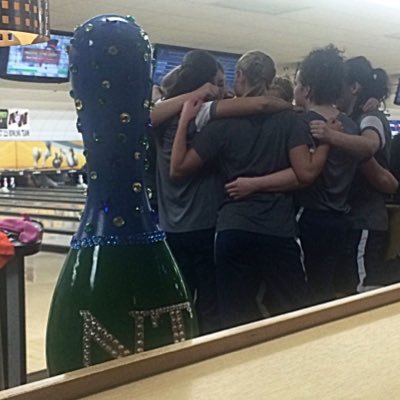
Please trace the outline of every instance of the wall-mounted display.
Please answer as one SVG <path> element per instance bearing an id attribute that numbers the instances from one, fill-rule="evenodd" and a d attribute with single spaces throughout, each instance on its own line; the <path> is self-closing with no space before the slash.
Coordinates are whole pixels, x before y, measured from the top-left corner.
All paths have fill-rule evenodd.
<path id="1" fill-rule="evenodd" d="M 0 77 L 5 79 L 36 82 L 60 83 L 69 81 L 69 58 L 67 50 L 70 43 L 72 33 L 56 31 L 51 33 L 50 40 L 44 43 L 26 46 L 15 46 L 0 49 Z"/>

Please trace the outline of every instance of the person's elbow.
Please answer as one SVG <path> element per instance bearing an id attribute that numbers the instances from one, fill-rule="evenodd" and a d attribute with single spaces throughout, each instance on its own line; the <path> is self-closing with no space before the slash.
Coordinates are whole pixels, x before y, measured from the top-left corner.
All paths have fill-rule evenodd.
<path id="1" fill-rule="evenodd" d="M 396 183 L 392 184 L 389 189 L 391 190 L 386 193 L 388 194 L 394 194 L 398 192 L 399 190 L 399 183 L 397 180 Z"/>
<path id="2" fill-rule="evenodd" d="M 303 169 L 305 170 L 295 171 L 297 179 L 298 179 L 299 183 L 302 187 L 306 187 L 312 185 L 316 179 L 318 175 L 313 170 L 309 169 Z"/>
<path id="3" fill-rule="evenodd" d="M 360 154 L 360 157 L 367 160 L 373 158 L 378 150 L 379 150 L 379 143 L 377 142 L 371 142 L 371 141 L 366 144 L 366 145 L 362 147 L 360 146 L 362 149 L 362 154 Z"/>
<path id="4" fill-rule="evenodd" d="M 259 113 L 268 112 L 270 108 L 271 104 L 270 105 L 271 101 L 269 96 L 262 96 L 262 98 L 255 106 L 257 113 Z"/>
<path id="5" fill-rule="evenodd" d="M 157 115 L 159 113 L 155 113 L 151 112 L 150 115 L 150 121 L 153 128 L 157 128 L 158 127 L 164 122 L 160 117 L 161 116 Z"/>
<path id="6" fill-rule="evenodd" d="M 366 146 L 366 147 L 363 154 L 362 153 L 362 158 L 369 159 L 370 159 L 374 156 L 378 149 L 378 148 L 372 145 L 368 146 Z"/>
<path id="7" fill-rule="evenodd" d="M 152 110 L 150 112 L 150 121 L 153 128 L 156 128 L 160 126 L 169 120 L 170 118 L 174 116 L 169 110 L 163 102 L 159 102 L 161 103 L 156 104 Z"/>
<path id="8" fill-rule="evenodd" d="M 388 194 L 394 194 L 398 191 L 399 187 L 399 182 L 394 178 L 387 178 L 389 179 L 385 179 L 381 184 L 381 188 L 383 193 Z"/>
<path id="9" fill-rule="evenodd" d="M 300 186 L 303 187 L 307 187 L 313 184 L 316 178 L 315 177 L 311 175 L 309 175 L 302 177 L 298 178 Z"/>
<path id="10" fill-rule="evenodd" d="M 179 180 L 186 177 L 188 174 L 187 170 L 179 166 L 175 166 L 171 164 L 170 168 L 169 173 L 170 178 L 174 180 Z"/>

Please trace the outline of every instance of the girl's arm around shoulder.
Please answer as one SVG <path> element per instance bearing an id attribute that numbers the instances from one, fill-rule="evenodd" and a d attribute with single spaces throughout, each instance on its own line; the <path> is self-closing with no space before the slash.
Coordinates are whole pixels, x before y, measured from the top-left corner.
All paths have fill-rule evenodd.
<path id="1" fill-rule="evenodd" d="M 365 162 L 360 166 L 360 170 L 374 188 L 383 193 L 389 194 L 393 194 L 397 191 L 399 187 L 399 183 L 392 173 L 383 167 L 377 162 L 375 158 L 371 158 L 371 159 Z"/>
<path id="2" fill-rule="evenodd" d="M 307 186 L 312 184 L 322 172 L 329 154 L 329 146 L 326 144 L 321 144 L 311 152 L 310 149 L 307 145 L 302 145 L 292 148 L 289 153 L 290 161 L 295 174 L 300 184 Z"/>
<path id="3" fill-rule="evenodd" d="M 212 99 L 216 97 L 220 88 L 210 83 L 206 83 L 198 89 L 194 91 L 187 93 L 171 98 L 157 102 L 152 110 L 150 114 L 151 120 L 153 127 L 157 127 L 171 118 L 179 114 L 181 111 L 185 101 L 192 99 L 199 99 L 203 100 L 208 99 Z"/>
<path id="4" fill-rule="evenodd" d="M 292 168 L 288 168 L 283 170 L 266 175 L 257 177 L 240 177 L 225 185 L 225 190 L 232 199 L 237 200 L 247 197 L 258 192 L 285 192 L 297 190 L 306 186 L 301 184 L 298 179 Z"/>
<path id="5" fill-rule="evenodd" d="M 318 120 L 310 121 L 310 129 L 313 137 L 321 142 L 328 144 L 341 149 L 360 159 L 367 159 L 373 157 L 380 147 L 380 140 L 378 134 L 371 129 L 365 129 L 362 133 L 362 135 L 351 135 L 345 132 L 332 128 L 327 122 Z"/>
<path id="6" fill-rule="evenodd" d="M 238 97 L 231 99 L 226 99 L 217 101 L 213 118 L 220 118 L 242 116 L 256 114 L 273 113 L 286 110 L 290 110 L 294 107 L 289 103 L 279 98 L 271 96 L 258 96 L 254 97 Z"/>
<path id="7" fill-rule="evenodd" d="M 170 169 L 170 177 L 176 179 L 182 178 L 192 174 L 201 168 L 204 163 L 203 161 L 194 149 L 187 149 L 187 132 L 190 121 L 196 116 L 202 104 L 202 101 L 190 100 L 185 102 L 179 122 L 177 131 L 175 136 L 171 154 Z"/>

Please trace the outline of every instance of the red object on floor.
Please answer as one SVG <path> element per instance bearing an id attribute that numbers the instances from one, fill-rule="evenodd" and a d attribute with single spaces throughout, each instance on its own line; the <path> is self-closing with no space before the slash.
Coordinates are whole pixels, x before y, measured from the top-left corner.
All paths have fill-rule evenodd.
<path id="1" fill-rule="evenodd" d="M 0 269 L 4 267 L 10 259 L 14 256 L 15 252 L 15 250 L 14 246 L 5 233 L 1 232 L 0 233 Z"/>

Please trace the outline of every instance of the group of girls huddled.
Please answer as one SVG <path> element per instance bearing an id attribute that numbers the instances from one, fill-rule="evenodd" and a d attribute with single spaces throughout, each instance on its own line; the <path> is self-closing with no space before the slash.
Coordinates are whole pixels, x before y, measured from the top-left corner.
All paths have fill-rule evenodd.
<path id="1" fill-rule="evenodd" d="M 338 49 L 330 45 L 313 51 L 303 60 L 296 74 L 294 93 L 289 80 L 275 77 L 275 65 L 271 57 L 260 51 L 248 51 L 237 62 L 233 98 L 226 95 L 222 68 L 208 52 L 197 50 L 187 53 L 181 65 L 169 73 L 163 80 L 152 115 L 156 153 L 158 209 L 161 227 L 166 233 L 168 243 L 194 296 L 202 334 L 334 299 L 339 293 L 347 295 L 388 283 L 383 264 L 388 227 L 385 194 L 397 191 L 398 182 L 388 169 L 391 137 L 389 125 L 379 106 L 388 96 L 388 78 L 383 70 L 373 68 L 366 58 L 360 57 L 345 60 Z M 297 107 L 292 106 L 293 94 Z"/>

